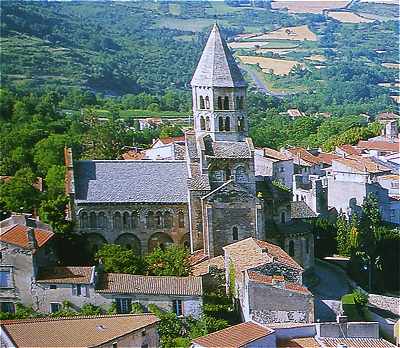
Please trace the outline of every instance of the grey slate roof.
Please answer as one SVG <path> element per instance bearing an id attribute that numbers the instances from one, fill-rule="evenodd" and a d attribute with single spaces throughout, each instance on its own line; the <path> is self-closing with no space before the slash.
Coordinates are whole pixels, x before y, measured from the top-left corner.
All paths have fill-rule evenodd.
<path id="1" fill-rule="evenodd" d="M 303 201 L 293 201 L 295 202 L 291 202 L 291 218 L 294 219 L 300 219 L 313 218 L 317 217 L 317 214 Z"/>
<path id="2" fill-rule="evenodd" d="M 210 136 L 203 137 L 203 139 L 206 152 L 205 152 L 207 156 L 218 158 L 223 158 L 227 159 L 232 158 L 251 158 L 251 151 L 247 142 L 231 141 L 213 141 Z"/>
<path id="3" fill-rule="evenodd" d="M 134 161 L 120 160 L 108 161 L 98 160 L 96 161 L 78 161 L 75 163 L 76 189 L 76 203 L 99 203 L 103 202 L 114 203 L 187 203 L 187 179 L 188 177 L 186 163 L 183 161 L 156 161 L 144 160 Z"/>
<path id="4" fill-rule="evenodd" d="M 221 36 L 219 28 L 217 24 L 215 24 L 211 32 L 191 82 L 191 86 L 223 87 L 245 87 L 247 84 L 242 75 L 229 49 L 225 40 Z"/>

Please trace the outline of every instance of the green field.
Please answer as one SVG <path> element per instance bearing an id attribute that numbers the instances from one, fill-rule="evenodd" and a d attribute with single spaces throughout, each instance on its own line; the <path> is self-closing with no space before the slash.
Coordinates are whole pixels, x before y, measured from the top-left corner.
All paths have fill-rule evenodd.
<path id="1" fill-rule="evenodd" d="M 119 113 L 119 117 L 124 119 L 133 118 L 150 118 L 154 117 L 167 118 L 180 118 L 184 119 L 189 117 L 189 113 L 180 112 L 174 111 L 160 111 L 138 110 L 121 110 Z M 93 112 L 99 117 L 111 117 L 111 111 L 101 109 L 97 109 Z"/>

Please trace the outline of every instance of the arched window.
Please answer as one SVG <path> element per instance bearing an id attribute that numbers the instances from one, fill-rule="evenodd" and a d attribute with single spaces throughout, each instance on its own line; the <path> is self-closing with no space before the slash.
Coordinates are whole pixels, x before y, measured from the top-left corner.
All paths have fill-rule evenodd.
<path id="1" fill-rule="evenodd" d="M 156 224 L 157 227 L 162 227 L 162 213 L 158 211 L 155 216 Z"/>
<path id="2" fill-rule="evenodd" d="M 293 257 L 294 255 L 294 243 L 292 239 L 289 243 L 289 255 Z"/>
<path id="3" fill-rule="evenodd" d="M 236 226 L 232 228 L 232 238 L 235 242 L 236 241 L 239 239 L 238 233 L 238 229 Z"/>
<path id="4" fill-rule="evenodd" d="M 123 228 L 126 229 L 130 229 L 131 225 L 131 220 L 130 216 L 128 212 L 124 212 L 123 217 Z"/>
<path id="5" fill-rule="evenodd" d="M 227 181 L 231 179 L 231 172 L 230 168 L 226 168 L 225 174 L 226 178 L 226 182 Z"/>
<path id="6" fill-rule="evenodd" d="M 220 95 L 217 100 L 218 100 L 217 106 L 219 110 L 222 110 L 223 108 L 222 102 L 222 98 Z"/>
<path id="7" fill-rule="evenodd" d="M 106 228 L 107 226 L 107 218 L 104 212 L 100 212 L 98 215 L 98 227 L 102 228 Z"/>
<path id="8" fill-rule="evenodd" d="M 244 107 L 244 98 L 245 97 L 241 96 L 239 102 L 239 109 L 243 109 Z"/>
<path id="9" fill-rule="evenodd" d="M 210 119 L 207 115 L 206 120 L 206 131 L 210 131 Z"/>
<path id="10" fill-rule="evenodd" d="M 167 228 L 171 228 L 173 223 L 172 218 L 172 214 L 168 211 L 164 213 L 164 227 Z"/>
<path id="11" fill-rule="evenodd" d="M 225 129 L 226 131 L 230 131 L 230 117 L 228 117 L 230 116 L 226 117 L 225 122 Z"/>
<path id="12" fill-rule="evenodd" d="M 113 219 L 113 223 L 114 229 L 121 229 L 122 227 L 122 221 L 121 214 L 120 212 L 116 212 L 114 215 Z"/>
<path id="13" fill-rule="evenodd" d="M 180 228 L 184 228 L 185 226 L 184 218 L 184 214 L 181 210 L 178 214 L 178 227 Z"/>
<path id="14" fill-rule="evenodd" d="M 90 215 L 90 228 L 97 228 L 97 216 L 95 212 L 91 212 Z"/>
<path id="15" fill-rule="evenodd" d="M 137 212 L 135 210 L 133 213 L 132 211 L 131 218 L 131 224 L 132 228 L 137 228 L 139 224 L 139 216 Z"/>
<path id="16" fill-rule="evenodd" d="M 89 226 L 89 221 L 87 212 L 82 212 L 80 215 L 80 224 L 81 228 L 88 228 Z"/>
<path id="17" fill-rule="evenodd" d="M 239 132 L 243 132 L 245 127 L 244 118 L 238 118 L 238 130 Z"/>
<path id="18" fill-rule="evenodd" d="M 205 98 L 205 105 L 206 109 L 210 109 L 210 103 L 209 98 L 207 95 Z"/>
<path id="19" fill-rule="evenodd" d="M 205 109 L 205 104 L 203 96 L 200 96 L 200 109 Z"/>
<path id="20" fill-rule="evenodd" d="M 219 117 L 218 119 L 219 125 L 219 131 L 224 131 L 224 121 L 223 117 Z"/>
<path id="21" fill-rule="evenodd" d="M 245 167 L 241 166 L 240 166 L 235 169 L 235 181 L 238 182 L 247 182 L 248 180 L 248 176 Z"/>
<path id="22" fill-rule="evenodd" d="M 229 110 L 229 98 L 230 97 L 226 96 L 224 98 L 224 110 Z"/>
<path id="23" fill-rule="evenodd" d="M 205 130 L 206 124 L 205 126 L 205 121 L 204 117 L 200 117 L 200 126 L 201 130 Z"/>
<path id="24" fill-rule="evenodd" d="M 146 220 L 146 226 L 149 230 L 149 228 L 153 228 L 154 226 L 154 213 L 151 211 L 147 213 Z"/>
<path id="25" fill-rule="evenodd" d="M 306 238 L 306 252 L 308 255 L 310 251 L 310 247 L 309 238 Z"/>
<path id="26" fill-rule="evenodd" d="M 236 109 L 240 109 L 239 108 L 240 99 L 239 96 L 236 96 L 236 100 L 235 105 L 236 105 Z"/>
<path id="27" fill-rule="evenodd" d="M 281 212 L 281 224 L 287 223 L 286 222 L 286 214 L 283 210 L 283 212 Z"/>

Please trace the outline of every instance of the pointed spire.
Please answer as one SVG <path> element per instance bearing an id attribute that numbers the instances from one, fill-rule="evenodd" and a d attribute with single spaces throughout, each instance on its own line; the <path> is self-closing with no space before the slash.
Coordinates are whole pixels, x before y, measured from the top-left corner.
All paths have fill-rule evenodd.
<path id="1" fill-rule="evenodd" d="M 221 36 L 219 27 L 216 22 L 213 27 L 191 82 L 191 86 L 222 87 L 246 87 L 247 84 L 242 75 L 229 49 L 225 40 Z"/>

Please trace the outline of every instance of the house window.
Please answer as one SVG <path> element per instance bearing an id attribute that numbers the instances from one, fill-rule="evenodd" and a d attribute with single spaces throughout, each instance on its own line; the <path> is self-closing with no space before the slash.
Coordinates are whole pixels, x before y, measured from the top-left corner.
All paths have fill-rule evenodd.
<path id="1" fill-rule="evenodd" d="M 219 131 L 224 131 L 224 121 L 223 117 L 219 117 L 218 121 L 219 123 Z"/>
<path id="2" fill-rule="evenodd" d="M 57 287 L 57 286 L 53 284 L 52 284 L 48 287 L 53 290 L 58 288 Z"/>
<path id="3" fill-rule="evenodd" d="M 50 311 L 51 313 L 55 313 L 61 310 L 62 306 L 61 307 L 61 303 L 50 303 Z"/>
<path id="4" fill-rule="evenodd" d="M 121 229 L 122 227 L 122 221 L 121 214 L 120 212 L 116 212 L 114 215 L 114 219 L 113 223 L 114 225 L 114 229 Z"/>
<path id="5" fill-rule="evenodd" d="M 207 115 L 206 120 L 206 131 L 210 131 L 210 126 L 211 128 L 210 123 L 210 119 Z"/>
<path id="6" fill-rule="evenodd" d="M 200 96 L 200 109 L 205 109 L 205 104 L 203 96 Z"/>
<path id="7" fill-rule="evenodd" d="M 289 243 L 289 255 L 293 257 L 294 255 L 294 242 L 291 240 Z"/>
<path id="8" fill-rule="evenodd" d="M 137 228 L 139 223 L 139 216 L 137 212 L 135 211 L 133 212 L 132 213 L 131 218 L 131 222 L 132 228 Z"/>
<path id="9" fill-rule="evenodd" d="M 179 316 L 183 315 L 183 307 L 182 300 L 173 300 L 173 310 L 176 315 Z"/>
<path id="10" fill-rule="evenodd" d="M 232 232 L 232 238 L 235 242 L 236 241 L 239 239 L 238 234 L 238 229 L 235 225 L 235 227 L 233 227 Z"/>
<path id="11" fill-rule="evenodd" d="M 90 228 L 97 228 L 97 216 L 95 212 L 91 212 L 90 215 L 90 219 L 89 217 L 90 223 Z"/>
<path id="12" fill-rule="evenodd" d="M 73 284 L 72 287 L 72 294 L 76 296 L 88 296 L 88 289 L 86 285 L 80 284 Z"/>
<path id="13" fill-rule="evenodd" d="M 204 117 L 201 117 L 200 120 L 200 126 L 201 130 L 205 130 L 206 125 L 205 127 L 205 121 Z"/>
<path id="14" fill-rule="evenodd" d="M 131 306 L 131 299 L 127 298 L 118 298 L 116 299 L 117 313 L 122 314 L 130 313 L 132 309 Z"/>
<path id="15" fill-rule="evenodd" d="M 284 167 L 280 167 L 279 170 L 279 172 L 283 173 L 285 171 Z"/>
<path id="16" fill-rule="evenodd" d="M 168 211 L 164 213 L 164 227 L 167 228 L 171 228 L 172 226 L 172 214 Z"/>
<path id="17" fill-rule="evenodd" d="M 10 288 L 12 287 L 11 280 L 11 270 L 6 270 L 2 269 L 4 270 L 0 270 L 0 288 Z"/>
<path id="18" fill-rule="evenodd" d="M 0 311 L 3 312 L 11 313 L 15 313 L 15 307 L 13 302 L 0 302 Z"/>
<path id="19" fill-rule="evenodd" d="M 247 182 L 248 180 L 248 179 L 247 175 L 246 170 L 243 166 L 240 166 L 236 168 L 235 173 L 235 178 L 236 182 Z"/>

